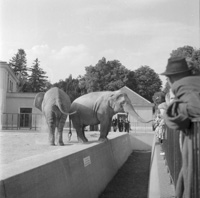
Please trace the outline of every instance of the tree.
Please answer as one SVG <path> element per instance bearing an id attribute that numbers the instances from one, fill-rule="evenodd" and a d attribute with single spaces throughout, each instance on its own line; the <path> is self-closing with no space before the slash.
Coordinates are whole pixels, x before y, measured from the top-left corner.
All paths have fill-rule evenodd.
<path id="1" fill-rule="evenodd" d="M 106 63 L 106 59 L 104 57 L 94 66 L 89 66 L 84 69 L 86 69 L 86 73 L 81 81 L 81 86 L 85 88 L 87 92 L 100 91 L 112 91 L 117 90 L 126 85 L 130 86 L 128 87 L 133 87 L 134 81 L 131 83 L 132 78 L 133 80 L 134 72 L 130 73 L 130 71 L 123 66 L 118 60 L 108 61 Z"/>
<path id="2" fill-rule="evenodd" d="M 136 70 L 135 71 L 135 75 L 137 86 L 137 90 L 136 92 L 148 100 L 152 102 L 152 96 L 153 96 L 155 92 L 157 92 L 161 91 L 162 82 L 159 77 L 157 73 L 155 73 L 155 71 L 148 66 L 142 66 Z"/>
<path id="3" fill-rule="evenodd" d="M 71 102 L 72 102 L 81 95 L 81 91 L 79 85 L 79 80 L 77 79 L 73 79 L 71 74 L 69 77 L 65 79 L 66 87 L 66 92 L 69 96 L 71 100 Z"/>
<path id="4" fill-rule="evenodd" d="M 73 80 L 72 75 L 68 75 L 70 76 L 64 80 L 66 81 L 61 80 L 57 83 L 56 83 L 52 85 L 61 89 L 69 95 L 71 102 L 72 102 L 81 95 L 81 90 L 79 86 L 79 81 L 78 79 L 74 79 Z"/>
<path id="5" fill-rule="evenodd" d="M 26 55 L 25 51 L 22 49 L 18 49 L 18 53 L 13 57 L 12 58 L 9 63 L 10 63 L 11 67 L 12 68 L 14 72 L 17 76 L 20 75 L 24 77 L 27 77 L 28 76 L 27 69 L 28 71 L 27 67 L 26 63 L 27 65 Z"/>
<path id="6" fill-rule="evenodd" d="M 27 67 L 26 63 L 27 65 L 26 55 L 25 51 L 22 49 L 18 49 L 17 55 L 16 53 L 9 62 L 9 63 L 15 74 L 19 79 L 18 90 L 20 92 L 24 92 L 26 90 L 27 86 L 28 73 L 26 72 L 28 71 Z"/>
<path id="7" fill-rule="evenodd" d="M 41 68 L 40 67 L 40 63 L 38 59 L 39 58 L 36 58 L 33 63 L 33 64 L 30 69 L 31 73 L 29 77 L 28 87 L 29 87 L 28 91 L 33 92 L 45 92 L 47 89 L 47 83 L 48 85 L 47 78 L 48 78 L 45 74 L 47 73 Z"/>

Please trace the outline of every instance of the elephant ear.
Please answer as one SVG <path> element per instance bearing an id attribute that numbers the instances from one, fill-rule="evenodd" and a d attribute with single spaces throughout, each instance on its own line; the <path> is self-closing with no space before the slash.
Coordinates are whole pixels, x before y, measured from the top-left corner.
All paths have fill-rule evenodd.
<path id="1" fill-rule="evenodd" d="M 123 94 L 119 89 L 118 91 L 114 91 L 110 96 L 109 101 L 109 106 L 114 109 L 115 105 L 116 105 L 116 101 L 120 99 L 119 98 L 123 96 Z"/>
<path id="2" fill-rule="evenodd" d="M 42 104 L 45 93 L 43 92 L 38 93 L 35 97 L 34 102 L 34 104 L 33 105 L 41 111 L 42 111 Z"/>

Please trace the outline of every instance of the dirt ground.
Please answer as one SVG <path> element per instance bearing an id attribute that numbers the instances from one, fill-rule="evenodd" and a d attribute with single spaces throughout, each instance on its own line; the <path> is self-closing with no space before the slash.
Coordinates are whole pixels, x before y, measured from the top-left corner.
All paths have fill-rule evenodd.
<path id="1" fill-rule="evenodd" d="M 149 178 L 150 164 L 151 152 L 147 151 L 134 151 L 129 157 L 128 159 L 112 180 L 108 185 L 104 191 L 99 197 L 100 198 L 147 198 L 148 196 L 148 186 Z"/>
<path id="2" fill-rule="evenodd" d="M 48 133 L 46 132 L 34 131 L 30 131 L 24 130 L 26 131 L 1 131 L 0 134 L 0 165 L 5 165 L 17 160 L 35 155 L 46 152 L 57 150 L 61 148 L 60 146 L 49 146 L 48 143 Z M 68 132 L 64 131 L 63 135 L 63 139 L 66 149 L 71 148 L 69 147 L 76 144 L 80 144 L 77 140 L 77 136 L 75 131 L 71 132 L 73 133 L 70 142 L 68 142 Z M 91 132 L 87 131 L 85 134 L 89 141 L 88 143 L 97 142 L 99 137 L 100 133 L 95 131 Z M 118 133 L 110 132 L 108 136 L 108 138 L 114 137 L 115 136 L 120 134 Z"/>

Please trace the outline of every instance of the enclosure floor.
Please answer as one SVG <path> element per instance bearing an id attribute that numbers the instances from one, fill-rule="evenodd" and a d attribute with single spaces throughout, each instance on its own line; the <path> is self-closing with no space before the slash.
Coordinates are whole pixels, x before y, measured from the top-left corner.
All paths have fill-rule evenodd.
<path id="1" fill-rule="evenodd" d="M 149 151 L 133 151 L 125 163 L 112 180 L 108 185 L 104 191 L 99 197 L 100 198 L 147 198 L 148 194 L 148 186 L 149 178 L 150 164 L 151 152 Z"/>

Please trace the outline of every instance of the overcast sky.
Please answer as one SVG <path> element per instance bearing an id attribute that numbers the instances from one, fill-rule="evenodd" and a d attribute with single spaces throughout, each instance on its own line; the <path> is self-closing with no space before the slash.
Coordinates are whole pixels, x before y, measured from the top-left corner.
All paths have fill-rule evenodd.
<path id="1" fill-rule="evenodd" d="M 141 66 L 148 65 L 157 73 L 164 71 L 169 57 L 172 50 L 188 45 L 199 48 L 199 0 L 1 0 L 0 10 L 1 16 L 0 26 L 1 30 L 0 45 L 0 60 L 8 62 L 20 48 L 24 49 L 27 55 L 28 64 L 29 68 L 37 57 L 40 60 L 42 68 L 46 71 L 50 81 L 53 83 L 66 78 L 71 74 L 75 78 L 79 75 L 85 75 L 85 66 L 94 65 L 104 56 L 107 60 L 112 60 L 117 59 L 126 67 L 131 70 L 135 70 Z"/>

